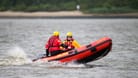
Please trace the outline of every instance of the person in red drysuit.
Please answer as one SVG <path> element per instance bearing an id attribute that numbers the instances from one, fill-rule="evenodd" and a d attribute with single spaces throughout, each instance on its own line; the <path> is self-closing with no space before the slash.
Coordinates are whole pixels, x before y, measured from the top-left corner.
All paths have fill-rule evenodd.
<path id="1" fill-rule="evenodd" d="M 53 56 L 63 52 L 61 49 L 62 42 L 59 37 L 59 33 L 60 32 L 56 31 L 52 34 L 54 35 L 50 37 L 45 46 L 46 50 L 46 56 L 48 57 L 49 56 Z"/>

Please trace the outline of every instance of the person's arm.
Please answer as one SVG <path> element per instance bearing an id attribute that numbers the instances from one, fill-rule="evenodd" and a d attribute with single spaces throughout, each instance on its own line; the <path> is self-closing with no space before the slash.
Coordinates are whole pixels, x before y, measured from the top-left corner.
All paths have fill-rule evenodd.
<path id="1" fill-rule="evenodd" d="M 67 49 L 69 47 L 63 43 L 61 45 L 62 47 Z"/>
<path id="2" fill-rule="evenodd" d="M 75 48 L 79 48 L 81 46 L 75 39 L 72 43 L 72 44 Z"/>

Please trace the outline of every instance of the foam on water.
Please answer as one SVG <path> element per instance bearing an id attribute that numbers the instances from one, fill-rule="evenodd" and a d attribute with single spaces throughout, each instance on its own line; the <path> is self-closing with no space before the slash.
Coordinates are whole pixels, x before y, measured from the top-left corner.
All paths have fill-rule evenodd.
<path id="1" fill-rule="evenodd" d="M 17 46 L 14 47 L 8 50 L 4 58 L 0 59 L 0 65 L 20 65 L 27 64 L 32 62 L 31 59 L 28 58 L 25 52 L 21 47 Z"/>
<path id="2" fill-rule="evenodd" d="M 63 63 L 61 63 L 57 61 L 53 61 L 51 62 L 47 62 L 46 64 L 48 68 L 86 68 L 85 64 L 79 64 L 75 62 Z"/>
<path id="3" fill-rule="evenodd" d="M 35 61 L 37 62 L 33 62 L 32 64 L 40 67 L 53 68 L 86 68 L 88 67 L 84 64 L 79 64 L 74 61 L 66 63 L 62 63 L 58 61 L 50 61 L 52 62 L 44 61 L 46 62 L 40 61 Z"/>
<path id="4" fill-rule="evenodd" d="M 2 66 L 9 65 L 18 65 L 29 64 L 29 63 L 40 66 L 44 66 L 43 65 L 49 68 L 49 67 L 52 68 L 84 68 L 87 67 L 83 64 L 79 64 L 74 61 L 67 63 L 61 63 L 57 61 L 47 62 L 43 62 L 38 60 L 37 62 L 32 62 L 32 60 L 31 59 L 27 57 L 27 55 L 24 50 L 20 47 L 18 46 L 14 46 L 16 47 L 13 47 L 7 51 L 5 57 L 4 58 L 0 58 L 0 65 L 4 65 Z"/>
<path id="5" fill-rule="evenodd" d="M 71 67 L 75 68 L 76 67 L 77 68 L 78 67 L 82 68 L 86 66 L 83 64 L 79 64 L 74 61 L 71 62 L 66 65 L 66 67 Z"/>

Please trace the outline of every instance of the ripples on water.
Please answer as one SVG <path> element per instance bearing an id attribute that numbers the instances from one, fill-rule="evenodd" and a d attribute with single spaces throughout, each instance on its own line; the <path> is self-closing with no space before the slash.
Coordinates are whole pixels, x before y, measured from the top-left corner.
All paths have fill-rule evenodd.
<path id="1" fill-rule="evenodd" d="M 0 19 L 0 73 L 0 78 L 54 78 L 62 78 L 60 77 L 69 78 L 111 78 L 109 77 L 116 78 L 137 78 L 138 70 L 138 52 L 138 48 L 137 50 L 138 44 L 138 34 L 137 36 L 138 30 L 138 19 Z M 46 63 L 39 63 L 35 64 L 30 62 L 30 60 L 35 58 L 39 55 L 45 53 L 44 47 L 45 43 L 48 39 L 48 38 L 53 32 L 54 31 L 60 31 L 61 35 L 60 36 L 63 41 L 65 38 L 66 32 L 70 31 L 73 32 L 75 38 L 80 44 L 84 45 L 96 40 L 100 38 L 105 36 L 109 36 L 113 41 L 113 48 L 112 50 L 107 56 L 100 60 L 93 62 L 91 62 L 86 65 L 81 65 L 83 64 L 78 65 L 73 63 L 67 64 L 60 64 L 56 62 Z"/>

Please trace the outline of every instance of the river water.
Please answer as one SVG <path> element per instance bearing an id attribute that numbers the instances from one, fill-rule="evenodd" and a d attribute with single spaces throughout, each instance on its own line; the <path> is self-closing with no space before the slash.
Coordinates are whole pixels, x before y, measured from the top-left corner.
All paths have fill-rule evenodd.
<path id="1" fill-rule="evenodd" d="M 112 78 L 138 78 L 138 24 L 138 19 L 104 19 L 71 19 L 57 19 L 59 18 L 53 19 L 43 19 L 39 18 L 41 19 L 0 19 L 0 78 Z M 72 63 L 74 62 L 67 64 L 60 64 L 56 62 L 44 63 L 32 63 L 31 60 L 45 53 L 44 45 L 53 32 L 54 31 L 60 31 L 60 34 L 61 40 L 64 40 L 67 32 L 70 31 L 73 33 L 74 37 L 81 45 L 85 45 L 96 40 L 105 36 L 106 36 L 110 37 L 113 41 L 113 45 L 112 50 L 107 56 L 99 60 L 92 62 L 88 63 L 88 65 L 86 66 L 82 64 L 76 65 L 78 64 Z"/>

